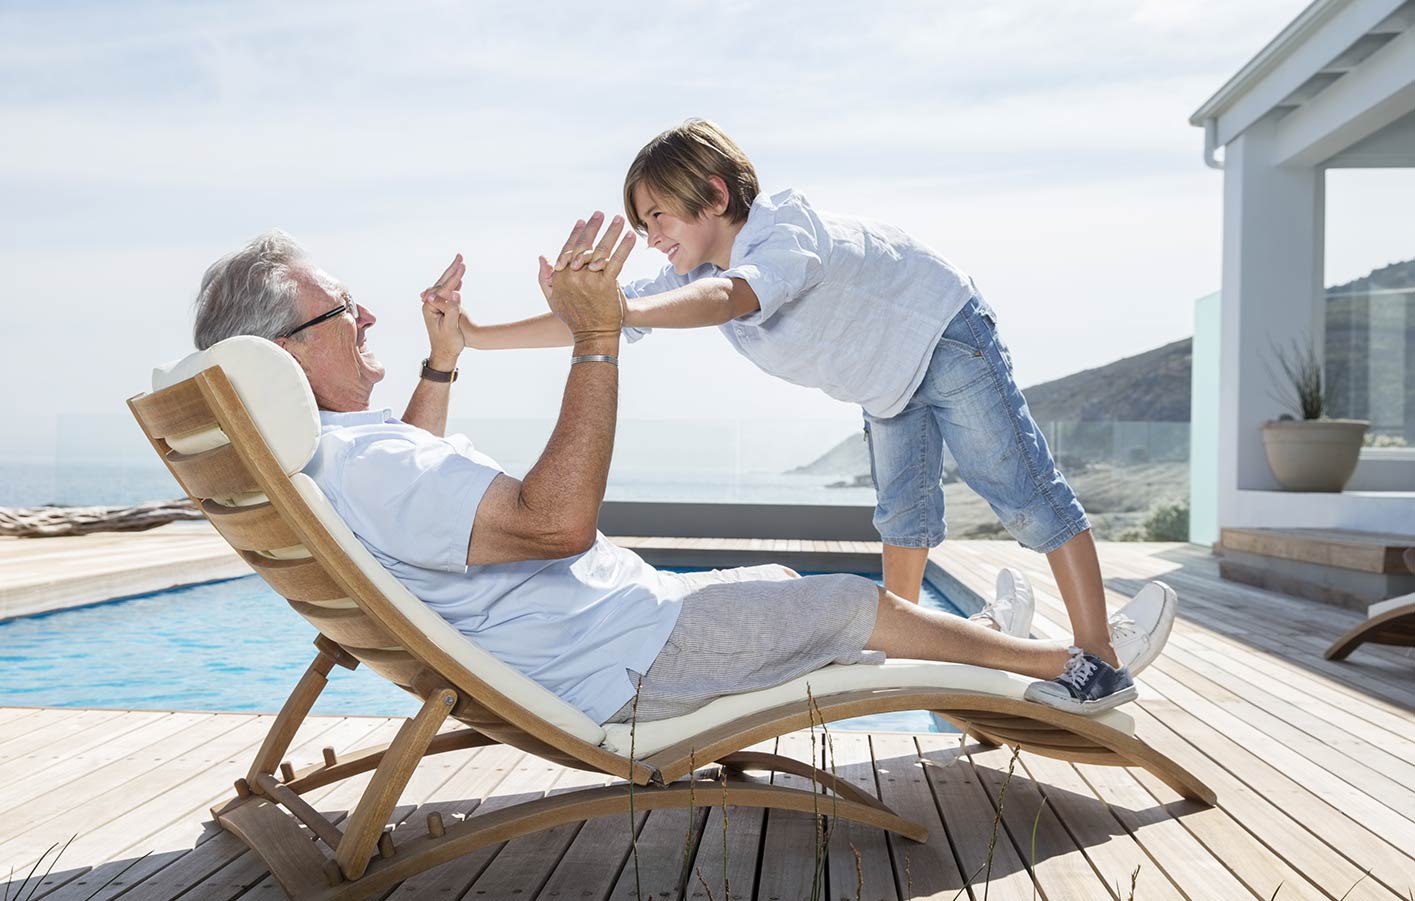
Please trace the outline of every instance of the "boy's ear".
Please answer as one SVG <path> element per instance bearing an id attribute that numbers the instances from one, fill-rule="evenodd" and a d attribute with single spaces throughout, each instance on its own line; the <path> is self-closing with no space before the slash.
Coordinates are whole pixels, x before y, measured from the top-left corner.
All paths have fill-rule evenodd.
<path id="1" fill-rule="evenodd" d="M 716 199 L 710 209 L 714 215 L 721 216 L 727 211 L 729 204 L 729 195 L 727 185 L 722 177 L 712 174 L 708 179 Z"/>

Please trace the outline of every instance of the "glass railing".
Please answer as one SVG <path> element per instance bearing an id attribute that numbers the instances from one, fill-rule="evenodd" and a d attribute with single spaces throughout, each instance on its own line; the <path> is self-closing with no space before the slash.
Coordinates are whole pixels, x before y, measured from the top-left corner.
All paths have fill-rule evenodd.
<path id="1" fill-rule="evenodd" d="M 628 421 L 619 424 L 607 495 L 608 500 L 682 502 L 870 506 L 875 500 L 863 432 L 847 420 Z M 114 416 L 66 416 L 33 425 L 23 447 L 0 435 L 0 506 L 127 504 L 182 495 L 129 417 Z M 1146 526 L 1157 514 L 1176 515 L 1170 508 L 1188 498 L 1189 423 L 1162 422 L 1046 422 L 1041 425 L 1065 475 L 1088 510 L 1101 538 L 1142 538 L 1162 534 Z M 549 419 L 452 420 L 450 430 L 463 432 L 513 476 L 524 477 L 543 449 L 554 425 Z M 946 457 L 946 493 L 950 534 L 955 537 L 1000 538 L 1004 533 L 986 503 L 958 479 L 956 462 Z"/>
<path id="2" fill-rule="evenodd" d="M 1401 288 L 1370 288 L 1333 290 L 1327 294 L 1325 352 L 1328 416 L 1369 420 L 1368 443 L 1378 447 L 1415 445 L 1415 285 Z"/>

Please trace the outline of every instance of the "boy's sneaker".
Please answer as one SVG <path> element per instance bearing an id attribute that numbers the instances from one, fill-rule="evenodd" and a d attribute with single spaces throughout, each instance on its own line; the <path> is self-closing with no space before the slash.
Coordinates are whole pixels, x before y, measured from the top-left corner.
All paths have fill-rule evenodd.
<path id="1" fill-rule="evenodd" d="M 1139 694 L 1126 668 L 1115 669 L 1094 655 L 1073 647 L 1063 673 L 1054 680 L 1033 682 L 1023 694 L 1026 700 L 1071 713 L 1094 715 L 1129 701 L 1135 700 Z"/>
<path id="2" fill-rule="evenodd" d="M 1153 581 L 1145 585 L 1130 602 L 1108 619 L 1112 644 L 1120 663 L 1132 676 L 1137 675 L 1157 658 L 1168 639 L 1177 611 L 1177 593 L 1163 582 Z"/>
<path id="3" fill-rule="evenodd" d="M 1020 571 L 1012 568 L 1004 568 L 997 575 L 995 600 L 986 604 L 981 611 L 971 616 L 970 620 L 987 625 L 994 622 L 1001 632 L 1020 638 L 1028 638 L 1035 607 L 1030 583 Z"/>

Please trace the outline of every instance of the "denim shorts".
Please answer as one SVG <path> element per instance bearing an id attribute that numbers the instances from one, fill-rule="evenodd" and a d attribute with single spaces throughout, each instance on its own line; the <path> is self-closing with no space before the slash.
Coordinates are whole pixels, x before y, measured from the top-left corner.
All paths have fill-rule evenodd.
<path id="1" fill-rule="evenodd" d="M 996 329 L 995 313 L 976 294 L 948 325 L 933 352 L 924 380 L 902 410 L 886 420 L 865 414 L 865 430 L 877 500 L 874 524 L 884 543 L 900 547 L 934 547 L 947 537 L 943 483 L 945 445 L 957 462 L 960 478 L 989 504 L 1005 528 L 1024 547 L 1048 553 L 1090 527 L 1084 509 L 1057 468 L 1045 440 L 1013 378 L 1010 354 Z"/>

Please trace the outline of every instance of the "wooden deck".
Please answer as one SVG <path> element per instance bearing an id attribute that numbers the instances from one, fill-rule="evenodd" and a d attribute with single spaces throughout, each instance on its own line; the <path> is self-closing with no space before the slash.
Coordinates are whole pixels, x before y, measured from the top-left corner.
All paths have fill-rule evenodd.
<path id="1" fill-rule="evenodd" d="M 149 531 L 132 533 L 104 533 L 46 538 L 0 537 L 0 620 L 47 612 L 167 589 L 173 587 L 248 575 L 252 571 L 206 521 L 194 521 L 168 524 Z"/>
<path id="2" fill-rule="evenodd" d="M 1165 656 L 1143 676 L 1142 701 L 1130 707 L 1143 737 L 1216 788 L 1221 807 L 1208 810 L 1182 800 L 1145 772 L 1061 763 L 1022 753 L 1009 780 L 1010 751 L 958 746 L 949 736 L 833 733 L 836 769 L 930 828 L 930 842 L 921 845 L 841 822 L 831 834 L 823 867 L 829 898 L 1128 899 L 1165 899 L 1415 899 L 1415 655 L 1386 648 L 1362 648 L 1347 663 L 1326 663 L 1320 651 L 1358 618 L 1354 613 L 1218 580 L 1214 559 L 1190 546 L 1108 544 L 1101 551 L 1114 603 L 1149 578 L 1164 578 L 1181 593 L 1181 617 Z M 207 808 L 227 794 L 263 735 L 270 718 L 256 715 L 0 708 L 0 869 L 16 873 L 5 897 L 15 897 L 20 879 L 51 845 L 73 839 L 33 897 L 50 899 L 277 898 L 280 890 L 239 842 L 212 826 Z M 728 898 L 781 901 L 810 897 L 816 832 L 811 816 L 716 807 L 704 796 L 702 809 L 639 814 L 635 858 L 627 817 L 573 824 L 483 850 L 402 885 L 391 897 L 493 899 Z M 483 814 L 519 800 L 584 784 L 599 777 L 553 767 L 504 747 L 433 757 L 418 775 L 395 815 L 401 829 L 420 830 L 428 804 L 450 816 Z M 964 589 L 986 594 L 1000 564 L 1025 568 L 1041 592 L 1036 633 L 1063 638 L 1065 618 L 1042 559 L 1007 542 L 947 542 L 934 557 Z M 397 725 L 388 719 L 324 717 L 307 723 L 291 756 L 297 764 L 317 760 L 322 746 L 349 747 L 386 739 Z M 321 810 L 347 810 L 361 782 L 313 797 Z M 800 733 L 779 740 L 784 751 L 809 756 L 812 736 Z"/>

